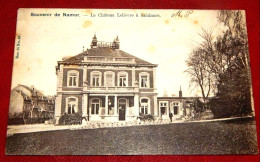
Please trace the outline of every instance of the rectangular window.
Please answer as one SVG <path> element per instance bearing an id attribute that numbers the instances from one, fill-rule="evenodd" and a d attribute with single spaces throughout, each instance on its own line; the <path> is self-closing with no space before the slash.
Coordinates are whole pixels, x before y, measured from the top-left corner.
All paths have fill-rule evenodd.
<path id="1" fill-rule="evenodd" d="M 148 77 L 146 76 L 141 76 L 141 87 L 143 88 L 147 88 L 148 86 Z"/>
<path id="2" fill-rule="evenodd" d="M 141 100 L 141 113 L 145 115 L 148 114 L 148 99 L 144 99 L 146 98 L 142 99 Z"/>
<path id="3" fill-rule="evenodd" d="M 161 107 L 161 114 L 164 115 L 166 114 L 166 107 Z"/>
<path id="4" fill-rule="evenodd" d="M 141 113 L 145 115 L 148 114 L 148 106 L 147 105 L 143 105 L 142 107 L 141 105 Z"/>
<path id="5" fill-rule="evenodd" d="M 93 86 L 100 86 L 100 79 L 99 75 L 93 75 L 92 87 Z"/>
<path id="6" fill-rule="evenodd" d="M 96 104 L 96 112 L 94 113 L 99 114 L 99 104 Z"/>
<path id="7" fill-rule="evenodd" d="M 95 110 L 95 104 L 92 104 L 91 109 L 91 114 L 94 114 Z"/>
<path id="8" fill-rule="evenodd" d="M 73 77 L 73 86 L 76 86 L 76 77 Z"/>
<path id="9" fill-rule="evenodd" d="M 167 105 L 167 103 L 165 102 L 161 103 L 160 102 L 160 107 L 161 115 L 166 115 Z"/>
<path id="10" fill-rule="evenodd" d="M 71 73 L 69 76 L 69 86 L 77 86 L 77 81 L 76 83 L 77 79 L 77 74 Z"/>
<path id="11" fill-rule="evenodd" d="M 69 86 L 72 86 L 72 81 L 73 81 L 72 77 L 69 77 Z"/>
<path id="12" fill-rule="evenodd" d="M 68 114 L 72 114 L 76 113 L 75 110 L 76 105 L 74 104 L 70 104 L 69 102 L 68 107 Z"/>
<path id="13" fill-rule="evenodd" d="M 99 104 L 95 103 L 93 105 L 92 103 L 91 110 L 91 114 L 97 114 L 95 115 L 99 114 Z"/>
<path id="14" fill-rule="evenodd" d="M 122 87 L 126 87 L 126 76 L 125 75 L 121 75 L 119 78 L 119 86 Z"/>
<path id="15" fill-rule="evenodd" d="M 68 114 L 71 114 L 71 105 L 69 103 L 68 108 Z"/>
<path id="16" fill-rule="evenodd" d="M 77 112 L 77 108 L 76 99 L 74 98 L 69 98 L 68 101 L 67 105 L 68 105 L 67 113 L 69 114 L 73 114 Z"/>
<path id="17" fill-rule="evenodd" d="M 75 112 L 75 105 L 72 105 L 72 114 L 76 113 Z"/>

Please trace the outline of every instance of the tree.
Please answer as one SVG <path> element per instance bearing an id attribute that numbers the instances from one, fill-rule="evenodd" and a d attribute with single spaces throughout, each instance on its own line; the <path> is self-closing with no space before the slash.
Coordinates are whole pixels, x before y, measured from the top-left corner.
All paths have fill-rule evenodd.
<path id="1" fill-rule="evenodd" d="M 212 99 L 211 106 L 215 114 L 220 117 L 235 115 L 249 114 L 252 111 L 250 99 L 252 94 L 250 84 L 250 75 L 247 35 L 246 31 L 245 18 L 241 11 L 219 11 L 218 18 L 220 24 L 224 25 L 223 33 L 220 35 L 213 41 L 212 32 L 202 29 L 202 34 L 200 34 L 203 40 L 201 44 L 191 53 L 187 61 L 188 68 L 186 71 L 191 77 L 190 82 L 201 89 L 203 100 L 204 98 L 204 104 L 210 93 L 215 94 L 216 98 Z"/>
<path id="2" fill-rule="evenodd" d="M 249 61 L 247 35 L 246 31 L 245 18 L 241 11 L 219 11 L 218 18 L 219 22 L 224 24 L 227 29 L 223 33 L 223 35 L 218 37 L 215 43 L 215 48 L 218 55 L 222 57 L 221 64 L 223 65 L 221 70 L 218 75 L 218 92 L 216 95 L 218 99 L 217 103 L 220 107 L 215 110 L 222 111 L 228 111 L 227 115 L 239 115 L 248 114 L 252 112 L 251 107 L 251 90 L 250 83 L 251 85 L 250 76 Z"/>
<path id="3" fill-rule="evenodd" d="M 207 108 L 206 104 L 209 96 L 213 90 L 214 84 L 214 76 L 210 70 L 209 63 L 209 57 L 211 57 L 212 46 L 211 42 L 212 40 L 211 33 L 203 29 L 203 34 L 202 32 L 201 37 L 205 39 L 205 41 L 199 45 L 201 46 L 194 50 L 193 50 L 188 59 L 186 62 L 189 68 L 185 71 L 185 72 L 189 74 L 190 78 L 190 87 L 193 86 L 198 87 L 200 88 L 204 103 L 203 106 L 203 110 L 205 110 L 205 106 Z"/>

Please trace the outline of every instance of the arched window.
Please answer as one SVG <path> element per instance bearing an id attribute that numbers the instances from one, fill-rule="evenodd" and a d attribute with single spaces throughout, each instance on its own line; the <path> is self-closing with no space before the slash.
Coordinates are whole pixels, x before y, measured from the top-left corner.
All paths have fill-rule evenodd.
<path id="1" fill-rule="evenodd" d="M 91 114 L 94 115 L 98 115 L 99 113 L 100 104 L 100 100 L 96 98 L 95 98 L 91 100 Z"/>
<path id="2" fill-rule="evenodd" d="M 104 82 L 106 87 L 114 87 L 115 85 L 115 76 L 114 72 L 110 71 L 108 71 L 104 73 Z"/>
<path id="3" fill-rule="evenodd" d="M 121 87 L 127 87 L 128 85 L 128 73 L 126 72 L 119 72 L 118 75 L 118 86 Z"/>
<path id="4" fill-rule="evenodd" d="M 70 87 L 78 87 L 79 72 L 75 70 L 71 70 L 69 71 L 68 71 L 67 86 Z"/>
<path id="5" fill-rule="evenodd" d="M 91 73 L 91 86 L 101 86 L 101 83 L 102 73 L 98 71 L 94 71 L 92 72 Z"/>
<path id="6" fill-rule="evenodd" d="M 145 114 L 149 114 L 149 112 L 150 106 L 148 105 L 150 105 L 149 100 L 148 98 L 141 98 L 140 102 L 141 100 L 141 110 L 140 110 L 142 114 L 147 115 Z"/>
<path id="7" fill-rule="evenodd" d="M 78 98 L 74 97 L 68 97 L 66 100 L 66 113 L 71 114 L 77 113 L 78 111 Z"/>
<path id="8" fill-rule="evenodd" d="M 140 86 L 139 84 L 140 88 L 149 88 L 150 86 L 149 82 L 150 84 L 150 78 L 149 73 L 145 72 L 141 72 L 140 74 L 139 72 L 139 82 Z"/>

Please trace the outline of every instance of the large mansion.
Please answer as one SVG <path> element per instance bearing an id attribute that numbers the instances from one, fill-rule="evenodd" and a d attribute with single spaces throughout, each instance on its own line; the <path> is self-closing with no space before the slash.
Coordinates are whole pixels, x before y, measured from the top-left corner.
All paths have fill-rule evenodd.
<path id="1" fill-rule="evenodd" d="M 120 49 L 120 43 L 118 37 L 112 42 L 99 42 L 94 34 L 90 48 L 75 56 L 59 61 L 56 68 L 57 80 L 57 93 L 55 105 L 55 116 L 57 120 L 62 114 L 66 113 L 70 114 L 74 113 L 78 113 L 90 121 L 127 121 L 134 120 L 141 114 L 150 114 L 157 118 L 162 117 L 167 118 L 170 111 L 177 117 L 183 116 L 183 100 L 178 97 L 175 99 L 165 99 L 161 98 L 157 102 L 156 76 L 156 65 L 143 60 L 125 52 Z"/>

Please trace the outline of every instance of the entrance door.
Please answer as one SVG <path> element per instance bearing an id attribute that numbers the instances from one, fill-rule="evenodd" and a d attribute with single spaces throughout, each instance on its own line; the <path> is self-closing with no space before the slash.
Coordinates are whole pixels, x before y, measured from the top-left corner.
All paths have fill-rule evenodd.
<path id="1" fill-rule="evenodd" d="M 174 106 L 174 115 L 178 115 L 178 106 Z"/>
<path id="2" fill-rule="evenodd" d="M 122 120 L 120 121 L 125 120 L 126 110 L 126 99 L 119 99 L 118 110 L 119 108 L 119 120 Z"/>
<path id="3" fill-rule="evenodd" d="M 160 101 L 159 103 L 160 107 L 159 111 L 160 110 L 159 114 L 160 112 L 160 118 L 163 119 L 168 119 L 169 117 L 168 115 L 167 117 L 168 107 L 168 102 L 166 101 Z"/>

